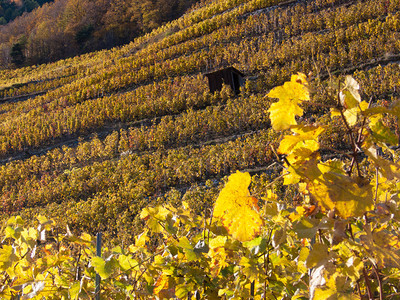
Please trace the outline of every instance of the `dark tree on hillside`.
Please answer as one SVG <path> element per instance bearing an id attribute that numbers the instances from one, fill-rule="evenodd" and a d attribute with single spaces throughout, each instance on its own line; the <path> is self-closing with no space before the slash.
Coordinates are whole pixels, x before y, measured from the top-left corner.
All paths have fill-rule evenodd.
<path id="1" fill-rule="evenodd" d="M 11 56 L 12 62 L 15 66 L 20 67 L 25 63 L 25 56 L 24 54 L 25 44 L 23 41 L 19 41 L 21 42 L 16 43 L 12 46 L 10 56 Z"/>
<path id="2" fill-rule="evenodd" d="M 91 37 L 95 29 L 93 25 L 87 25 L 85 26 L 79 30 L 77 32 L 75 35 L 75 40 L 78 45 L 81 49 L 83 49 L 85 48 L 85 44 Z"/>
<path id="3" fill-rule="evenodd" d="M 24 3 L 25 11 L 30 12 L 36 8 L 40 6 L 39 5 L 36 1 L 32 0 L 25 0 Z"/>

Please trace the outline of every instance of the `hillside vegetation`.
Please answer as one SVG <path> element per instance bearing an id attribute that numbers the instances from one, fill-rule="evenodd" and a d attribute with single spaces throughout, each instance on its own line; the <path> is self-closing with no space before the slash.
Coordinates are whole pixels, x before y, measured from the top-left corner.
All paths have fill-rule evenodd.
<path id="1" fill-rule="evenodd" d="M 20 3 L 18 1 L 2 0 L 0 4 L 4 6 L 4 10 L 0 9 L 0 69 L 20 67 L 45 63 L 105 48 L 109 49 L 126 43 L 180 16 L 197 1 L 195 0 L 139 0 L 121 1 L 99 0 L 94 1 L 88 0 L 57 0 L 40 7 L 34 0 L 25 0 Z M 29 11 L 3 27 L 1 14 L 3 10 L 6 16 L 18 15 L 28 7 L 32 7 Z M 41 5 L 43 1 L 39 1 Z"/>
<path id="2" fill-rule="evenodd" d="M 207 199 L 219 179 L 238 169 L 267 169 L 275 159 L 269 146 L 277 142 L 277 137 L 270 130 L 266 111 L 270 101 L 265 96 L 269 89 L 282 83 L 297 71 L 312 72 L 321 80 L 349 70 L 360 83 L 364 99 L 372 97 L 374 103 L 391 102 L 397 99 L 400 69 L 396 59 L 399 52 L 400 4 L 396 1 L 328 1 L 296 2 L 279 5 L 279 1 L 217 1 L 206 5 L 122 48 L 92 53 L 47 65 L 2 71 L 0 75 L 1 96 L 0 153 L 3 165 L 0 172 L 4 216 L 17 213 L 31 217 L 45 211 L 48 216 L 59 217 L 73 229 L 107 232 L 120 239 L 129 235 L 139 210 L 157 200 L 159 196 L 183 194 L 191 186 Z M 230 64 L 250 77 L 240 97 L 231 97 L 228 89 L 213 95 L 209 94 L 204 72 Z M 328 150 L 346 144 L 345 131 L 333 125 L 323 144 Z M 314 101 L 324 103 L 327 97 L 323 88 L 315 87 Z M 323 121 L 324 108 L 306 113 Z"/>
<path id="3" fill-rule="evenodd" d="M 314 208 L 334 209 L 320 199 L 310 199 L 296 180 L 284 181 L 281 171 L 292 163 L 305 162 L 290 156 L 289 146 L 284 152 L 280 145 L 285 132 L 275 125 L 271 106 L 276 96 L 266 97 L 271 89 L 291 79 L 291 74 L 306 73 L 311 100 L 302 104 L 303 109 L 295 118 L 307 126 L 324 127 L 324 131 L 309 136 L 320 141 L 317 148 L 323 160 L 334 159 L 344 162 L 339 168 L 364 179 L 363 171 L 373 165 L 365 161 L 366 153 L 360 150 L 366 119 L 360 121 L 366 106 L 348 113 L 357 117 L 329 118 L 330 108 L 344 107 L 342 112 L 359 106 L 340 102 L 339 92 L 350 91 L 350 74 L 360 86 L 359 92 L 369 109 L 376 108 L 371 114 L 382 113 L 369 126 L 378 136 L 373 142 L 382 148 L 386 159 L 397 160 L 398 126 L 395 112 L 400 90 L 400 2 L 396 0 L 347 1 L 343 0 L 286 1 L 272 0 L 227 0 L 222 1 L 206 1 L 181 17 L 124 46 L 86 54 L 53 63 L 0 72 L 0 158 L 1 216 L 5 221 L 12 215 L 19 215 L 33 224 L 39 215 L 54 219 L 60 231 L 68 230 L 76 234 L 103 232 L 107 244 L 125 246 L 135 242 L 135 237 L 152 218 L 161 218 L 167 234 L 158 227 L 153 234 L 158 241 L 171 240 L 169 228 L 180 225 L 155 210 L 140 218 L 140 212 L 145 208 L 166 204 L 191 226 L 201 226 L 196 216 L 210 217 L 213 205 L 229 175 L 239 170 L 251 173 L 250 194 L 259 200 L 258 205 L 268 210 L 266 219 L 274 222 L 274 234 L 279 226 L 292 226 L 300 215 L 314 216 Z M 204 72 L 232 65 L 246 74 L 247 80 L 238 97 L 227 87 L 214 94 L 209 94 Z M 354 283 L 366 272 L 372 282 L 346 288 L 360 291 L 358 295 L 377 290 L 384 278 L 388 280 L 388 293 L 398 295 L 400 288 L 390 273 L 375 275 L 373 267 L 365 269 L 357 262 L 349 276 Z M 295 261 L 298 249 L 293 237 L 279 232 L 274 239 L 276 254 L 274 264 L 283 268 L 287 277 L 290 272 L 281 258 L 279 245 L 285 244 L 285 252 Z M 329 239 L 321 232 L 341 226 L 349 230 L 346 223 L 328 223 L 319 227 L 311 226 L 319 235 L 314 253 L 328 251 Z M 291 213 L 291 225 L 268 217 L 272 191 L 288 213 L 278 215 L 284 219 Z M 398 201 L 397 192 L 397 167 L 389 163 L 386 176 L 391 176 L 390 192 L 378 196 L 383 201 Z M 146 264 L 149 288 L 147 292 L 152 295 L 154 287 L 167 288 L 170 274 L 164 269 L 158 283 L 151 283 L 158 273 Z M 283 290 L 285 273 L 277 273 L 275 289 L 282 291 L 270 295 L 287 299 L 296 294 L 295 290 Z M 370 249 L 381 246 L 391 239 L 399 247 L 391 230 L 397 231 L 399 226 L 385 219 L 390 233 L 376 246 L 369 232 Z M 309 261 L 303 268 L 299 277 L 289 279 L 303 289 L 302 276 L 308 276 L 304 267 L 315 268 L 320 265 Z M 308 231 L 296 241 L 307 247 L 315 243 Z M 345 214 L 337 215 L 344 219 L 357 217 L 357 228 L 363 228 L 363 215 Z M 242 282 L 235 277 L 220 294 L 229 297 L 229 289 Z M 253 251 L 254 259 L 262 259 L 251 248 L 261 245 L 240 246 L 245 256 Z M 240 294 L 247 299 L 255 284 L 247 280 L 244 284 L 249 294 Z M 193 214 L 189 218 L 180 207 L 183 200 Z M 215 251 L 216 277 L 223 270 Z M 307 206 L 300 212 L 294 208 L 307 200 Z M 349 179 L 348 188 L 364 185 Z M 147 240 L 148 251 L 157 246 Z M 349 128 L 353 128 L 357 138 L 353 140 Z M 392 143 L 392 148 L 385 147 L 387 139 Z M 182 249 L 191 250 L 189 246 L 178 244 Z M 332 275 L 332 281 L 345 279 Z M 302 83 L 306 85 L 305 76 L 299 76 Z M 253 264 L 240 260 L 250 268 Z M 223 269 L 231 275 L 235 270 Z M 239 249 L 226 247 L 227 252 Z M 256 276 L 248 270 L 247 277 Z M 307 231 L 308 223 L 300 228 Z M 352 253 L 362 250 L 349 248 Z M 373 207 L 370 202 L 365 209 Z M 309 254 L 304 252 L 301 260 Z"/>

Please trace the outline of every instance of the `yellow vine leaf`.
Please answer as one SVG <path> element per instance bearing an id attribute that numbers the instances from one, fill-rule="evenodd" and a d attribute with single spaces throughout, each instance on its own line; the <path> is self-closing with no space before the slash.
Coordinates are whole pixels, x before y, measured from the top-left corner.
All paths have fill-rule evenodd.
<path id="1" fill-rule="evenodd" d="M 213 215 L 216 218 L 221 220 L 224 226 L 232 237 L 242 242 L 251 240 L 260 233 L 263 222 L 258 212 L 257 199 L 250 196 L 248 188 L 251 181 L 251 177 L 249 173 L 243 173 L 238 171 L 231 175 L 226 185 L 220 193 L 215 203 Z"/>
<path id="2" fill-rule="evenodd" d="M 300 72 L 298 75 L 292 75 L 291 81 L 283 83 L 284 85 L 276 87 L 269 92 L 267 96 L 273 98 L 279 98 L 278 102 L 272 104 L 268 110 L 270 117 L 273 129 L 277 131 L 288 129 L 291 125 L 298 125 L 294 117 L 303 115 L 303 110 L 298 106 L 302 101 L 310 99 L 308 90 L 306 86 L 307 85 L 306 76 Z"/>
<path id="3" fill-rule="evenodd" d="M 372 137 L 375 142 L 379 144 L 384 143 L 386 143 L 392 145 L 397 145 L 399 141 L 398 137 L 387 127 L 384 125 L 382 121 L 383 117 L 382 115 L 378 115 L 374 116 L 371 116 L 369 119 L 370 122 L 369 127 L 371 130 Z"/>
<path id="4" fill-rule="evenodd" d="M 320 160 L 320 156 L 318 152 L 309 152 L 308 155 L 309 155 L 307 159 L 299 160 L 294 162 L 287 168 L 287 172 L 284 176 L 284 185 L 300 183 L 298 182 L 302 181 L 306 182 L 308 181 L 312 181 L 320 176 L 321 176 L 321 172 L 318 167 L 318 161 Z M 304 156 L 306 153 L 301 154 L 297 153 L 296 155 L 300 155 Z"/>
<path id="5" fill-rule="evenodd" d="M 366 234 L 360 236 L 361 241 L 364 247 L 376 261 L 376 262 L 381 269 L 385 266 L 388 266 L 396 268 L 400 268 L 400 241 L 398 236 L 393 234 L 385 228 L 385 226 L 372 230 L 370 224 L 366 224 L 368 225 L 364 225 L 364 230 Z"/>
<path id="6" fill-rule="evenodd" d="M 400 166 L 398 163 L 388 160 L 385 159 L 377 155 L 377 150 L 375 146 L 371 145 L 369 148 L 364 150 L 365 154 L 368 156 L 369 160 L 373 162 L 378 169 L 382 177 L 382 175 L 386 180 L 400 179 Z"/>
<path id="7" fill-rule="evenodd" d="M 288 154 L 287 159 L 291 164 L 308 159 L 313 152 L 319 150 L 319 144 L 317 140 L 319 135 L 325 130 L 321 127 L 311 126 L 298 126 L 290 128 L 294 133 L 291 135 L 286 135 L 281 142 L 278 151 L 281 154 Z"/>
<path id="8" fill-rule="evenodd" d="M 170 276 L 164 273 L 163 272 L 157 280 L 154 286 L 153 293 L 161 298 L 161 299 L 168 298 L 168 299 L 173 297 L 175 293 L 174 292 L 173 282 L 172 281 Z"/>
<path id="9" fill-rule="evenodd" d="M 345 85 L 344 89 L 340 92 L 340 98 L 342 105 L 346 108 L 350 109 L 358 106 L 361 101 L 361 98 L 359 92 L 360 87 L 356 80 L 351 76 L 349 74 L 345 79 Z"/>
<path id="10" fill-rule="evenodd" d="M 210 270 L 211 275 L 215 278 L 216 277 L 220 274 L 221 269 L 227 266 L 228 266 L 227 258 L 227 254 L 224 247 L 218 247 L 216 248 L 211 248 L 208 253 L 208 256 L 211 257 Z"/>
<path id="11" fill-rule="evenodd" d="M 343 175 L 332 172 L 329 172 L 322 175 L 322 177 L 309 184 L 308 189 L 309 191 L 319 203 L 323 209 L 335 210 L 338 215 L 343 218 L 355 217 L 363 215 L 367 211 L 372 210 L 373 206 L 373 199 L 372 186 L 368 183 Z"/>
<path id="12" fill-rule="evenodd" d="M 358 107 L 354 107 L 352 108 L 346 109 L 343 113 L 344 116 L 347 122 L 351 127 L 355 125 L 357 123 Z"/>

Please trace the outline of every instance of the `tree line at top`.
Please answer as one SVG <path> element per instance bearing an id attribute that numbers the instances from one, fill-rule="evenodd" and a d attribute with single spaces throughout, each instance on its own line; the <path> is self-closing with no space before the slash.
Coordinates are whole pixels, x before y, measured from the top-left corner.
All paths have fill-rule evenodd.
<path id="1" fill-rule="evenodd" d="M 167 22 L 179 17 L 198 0 L 71 0 L 58 0 L 44 4 L 45 0 L 23 0 L 24 5 L 33 9 L 30 13 L 26 13 L 12 21 L 10 17 L 4 18 L 6 24 L 0 27 L 0 68 L 17 67 L 45 63 L 101 49 L 105 49 L 124 44 L 139 36 L 152 30 Z M 0 0 L 0 3 L 8 3 L 11 7 L 18 7 L 17 3 L 6 0 Z M 0 9 L 0 23 L 2 10 L 12 15 L 11 11 L 17 12 L 16 8 L 14 10 Z M 30 2 L 35 2 L 31 6 Z"/>
<path id="2" fill-rule="evenodd" d="M 4 25 L 13 20 L 17 17 L 22 15 L 24 12 L 28 12 L 28 13 L 41 6 L 45 3 L 53 0 L 17 0 L 19 1 L 13 0 L 0 0 L 0 25 Z"/>

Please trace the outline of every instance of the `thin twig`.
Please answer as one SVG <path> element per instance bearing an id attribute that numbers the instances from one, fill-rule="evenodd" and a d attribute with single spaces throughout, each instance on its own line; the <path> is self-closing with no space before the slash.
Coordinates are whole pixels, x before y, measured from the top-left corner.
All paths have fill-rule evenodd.
<path id="1" fill-rule="evenodd" d="M 349 169 L 347 173 L 348 173 L 349 177 L 351 175 L 354 164 L 356 164 L 358 175 L 359 177 L 363 177 L 361 175 L 361 171 L 360 171 L 357 158 L 358 154 L 357 152 L 358 150 L 358 146 L 357 146 L 355 138 L 354 138 L 352 130 L 346 119 L 342 110 L 340 109 L 339 109 L 341 116 L 347 130 L 347 133 L 350 139 L 350 142 L 352 146 L 353 156 L 353 158 Z"/>
<path id="2" fill-rule="evenodd" d="M 264 290 L 263 295 L 264 293 L 264 299 L 266 299 L 266 295 L 267 281 L 267 274 L 265 274 L 266 275 L 264 281 Z M 266 253 L 264 253 L 264 269 L 266 273 L 267 273 L 266 258 Z"/>
<path id="3" fill-rule="evenodd" d="M 375 167 L 376 171 L 376 179 L 375 190 L 376 188 L 375 192 L 374 203 L 376 205 L 378 195 L 379 179 L 379 174 L 378 167 Z"/>
<path id="4" fill-rule="evenodd" d="M 372 263 L 372 267 L 377 278 L 379 286 L 379 299 L 382 300 L 383 300 L 383 292 L 381 279 L 379 275 L 378 269 L 376 267 L 374 263 Z"/>
<path id="5" fill-rule="evenodd" d="M 364 266 L 363 271 L 364 278 L 366 285 L 367 291 L 369 299 L 373 299 L 373 295 L 369 279 L 369 278 L 367 273 Z"/>
<path id="6" fill-rule="evenodd" d="M 400 291 L 399 293 L 395 293 L 388 295 L 387 296 L 388 300 L 389 298 L 390 296 L 390 299 L 394 297 L 395 296 L 399 296 L 400 295 Z"/>
<path id="7" fill-rule="evenodd" d="M 322 147 L 324 148 L 320 148 L 320 151 L 328 150 L 332 152 L 336 152 L 336 153 L 349 157 L 347 158 L 352 158 L 352 156 L 350 154 L 345 151 L 343 151 L 329 147 Z"/>
<path id="8" fill-rule="evenodd" d="M 368 117 L 364 116 L 361 128 L 360 127 L 360 131 L 357 139 L 357 143 L 358 147 L 360 142 L 361 142 L 363 130 L 365 127 L 366 122 L 367 118 Z M 371 96 L 368 104 L 368 108 L 372 107 L 371 106 L 373 97 Z"/>
<path id="9" fill-rule="evenodd" d="M 214 209 L 212 209 L 211 212 L 210 217 L 209 228 L 211 227 L 213 217 L 213 213 Z M 210 235 L 210 228 L 209 230 L 208 228 L 207 242 L 209 245 Z"/>

